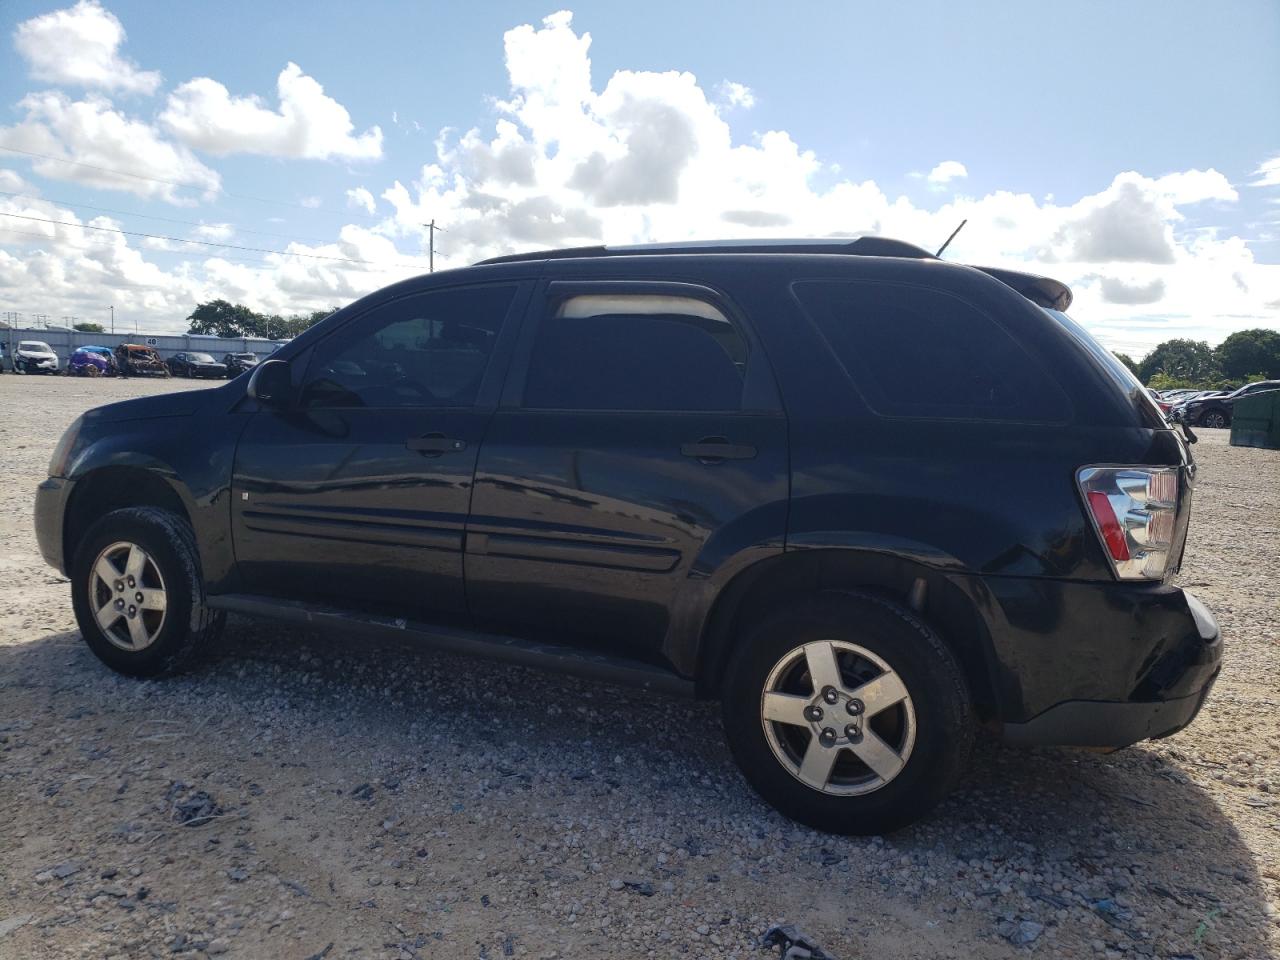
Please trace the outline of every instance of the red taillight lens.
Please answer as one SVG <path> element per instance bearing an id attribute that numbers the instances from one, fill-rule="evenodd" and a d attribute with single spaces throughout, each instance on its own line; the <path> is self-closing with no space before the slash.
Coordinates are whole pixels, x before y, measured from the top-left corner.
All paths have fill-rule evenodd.
<path id="1" fill-rule="evenodd" d="M 1105 548 L 1116 576 L 1121 579 L 1161 580 L 1168 569 L 1176 525 L 1179 477 L 1177 468 L 1153 467 L 1085 467 L 1078 472 L 1077 480 L 1094 526 Z"/>
<path id="2" fill-rule="evenodd" d="M 1129 561 L 1130 556 L 1123 531 L 1120 526 L 1106 493 L 1091 490 L 1087 495 L 1088 501 L 1100 534 L 1113 560 L 1118 561 Z"/>

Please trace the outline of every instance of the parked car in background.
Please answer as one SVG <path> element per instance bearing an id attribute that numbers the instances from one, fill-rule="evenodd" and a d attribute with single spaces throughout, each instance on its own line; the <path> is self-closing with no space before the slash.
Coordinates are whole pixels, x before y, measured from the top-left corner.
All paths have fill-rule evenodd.
<path id="1" fill-rule="evenodd" d="M 113 376 L 117 372 L 115 360 L 110 348 L 96 345 L 84 345 L 74 350 L 68 362 L 67 373 L 71 375 L 95 377 L 100 376 Z"/>
<path id="2" fill-rule="evenodd" d="M 166 362 L 170 372 L 174 377 L 224 379 L 227 375 L 227 367 L 213 358 L 209 353 L 191 352 L 179 352 L 170 357 Z"/>
<path id="3" fill-rule="evenodd" d="M 57 355 L 47 343 L 40 341 L 28 340 L 19 342 L 13 357 L 13 368 L 15 373 L 24 374 L 56 374 L 59 368 Z"/>
<path id="4" fill-rule="evenodd" d="M 1264 380 L 1248 384 L 1228 394 L 1212 394 L 1191 399 L 1180 404 L 1175 408 L 1174 419 L 1191 424 L 1213 428 L 1225 428 L 1231 425 L 1233 407 L 1236 399 L 1261 392 L 1280 389 L 1280 380 Z"/>
<path id="5" fill-rule="evenodd" d="M 89 649 L 113 670 L 144 678 L 176 671 L 214 644 L 228 611 L 298 621 L 346 636 L 385 636 L 720 701 L 725 735 L 748 782 L 787 816 L 826 830 L 877 835 L 923 817 L 964 772 L 979 728 L 1019 743 L 1115 748 L 1180 731 L 1197 715 L 1219 670 L 1223 644 L 1211 612 L 1175 582 L 1190 519 L 1194 469 L 1189 447 L 1126 367 L 1066 314 L 1072 292 L 1053 279 L 944 261 L 901 241 L 864 239 L 583 248 L 509 257 L 407 280 L 336 312 L 244 376 L 214 389 L 138 398 L 87 412 L 61 438 L 36 496 L 35 523 L 42 556 L 68 576 L 76 618 Z M 509 725 L 520 691 L 498 689 L 495 718 Z M 482 690 L 493 678 L 469 666 L 457 682 Z"/>
<path id="6" fill-rule="evenodd" d="M 227 353 L 223 360 L 226 370 L 226 378 L 232 378 L 244 372 L 251 370 L 257 366 L 259 362 L 257 355 L 251 352 L 244 353 Z"/>
<path id="7" fill-rule="evenodd" d="M 1172 404 L 1164 399 L 1161 394 L 1153 389 L 1148 388 L 1147 392 L 1160 410 L 1163 415 L 1169 415 L 1172 409 Z"/>
<path id="8" fill-rule="evenodd" d="M 119 373 L 122 377 L 137 376 L 147 376 L 170 377 L 169 371 L 157 352 L 149 346 L 132 344 L 121 344 L 115 348 L 114 353 Z"/>

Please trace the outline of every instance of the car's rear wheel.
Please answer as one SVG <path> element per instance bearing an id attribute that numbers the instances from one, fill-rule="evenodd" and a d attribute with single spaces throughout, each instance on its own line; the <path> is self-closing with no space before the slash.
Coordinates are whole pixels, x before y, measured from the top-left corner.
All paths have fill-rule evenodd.
<path id="1" fill-rule="evenodd" d="M 225 615 L 207 608 L 194 536 L 186 521 L 169 511 L 150 506 L 116 510 L 99 519 L 89 530 L 76 550 L 71 572 L 73 606 L 81 632 L 93 653 L 111 668 L 130 676 L 149 677 L 177 672 L 215 644 L 225 624 Z"/>
<path id="2" fill-rule="evenodd" d="M 736 652 L 724 687 L 723 708 L 727 739 L 742 771 L 761 796 L 793 820 L 836 833 L 881 834 L 904 826 L 926 814 L 953 786 L 968 759 L 974 733 L 972 710 L 963 674 L 945 644 L 915 614 L 875 594 L 825 591 L 758 624 Z"/>

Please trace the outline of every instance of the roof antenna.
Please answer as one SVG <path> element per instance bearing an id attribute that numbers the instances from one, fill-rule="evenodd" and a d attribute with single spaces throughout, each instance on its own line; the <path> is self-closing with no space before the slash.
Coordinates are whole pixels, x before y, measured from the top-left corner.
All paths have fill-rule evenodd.
<path id="1" fill-rule="evenodd" d="M 938 250 L 934 257 L 940 258 L 942 254 L 947 248 L 956 236 L 967 223 L 967 219 L 966 217 L 952 233 Z"/>

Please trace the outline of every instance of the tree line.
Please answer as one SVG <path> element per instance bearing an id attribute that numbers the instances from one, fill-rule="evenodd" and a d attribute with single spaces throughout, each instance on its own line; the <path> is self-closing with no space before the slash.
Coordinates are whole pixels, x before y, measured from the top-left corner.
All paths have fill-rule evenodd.
<path id="1" fill-rule="evenodd" d="M 1121 352 L 1115 354 L 1144 384 L 1155 389 L 1191 388 L 1208 389 L 1230 389 L 1261 379 L 1280 379 L 1280 330 L 1258 328 L 1234 332 L 1215 348 L 1205 341 L 1177 338 L 1162 342 L 1138 362 Z"/>
<path id="2" fill-rule="evenodd" d="M 286 339 L 294 337 L 336 311 L 337 307 L 286 316 L 261 314 L 242 304 L 234 304 L 222 299 L 197 304 L 188 318 L 189 334 L 211 335 L 227 338 L 241 338 Z"/>

